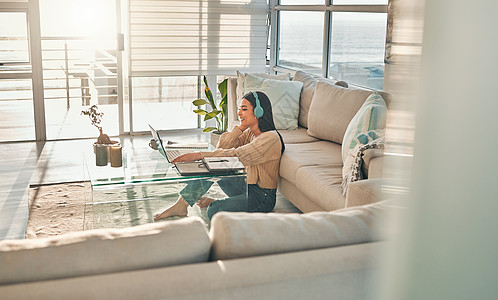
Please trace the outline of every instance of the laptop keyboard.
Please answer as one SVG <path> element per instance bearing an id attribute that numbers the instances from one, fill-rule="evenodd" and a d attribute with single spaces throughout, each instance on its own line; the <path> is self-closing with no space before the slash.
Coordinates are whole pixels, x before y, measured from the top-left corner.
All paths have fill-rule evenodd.
<path id="1" fill-rule="evenodd" d="M 176 158 L 177 157 L 181 155 L 189 152 L 189 151 L 173 149 L 168 149 L 170 150 L 166 150 L 166 154 L 168 159 L 170 162 Z"/>

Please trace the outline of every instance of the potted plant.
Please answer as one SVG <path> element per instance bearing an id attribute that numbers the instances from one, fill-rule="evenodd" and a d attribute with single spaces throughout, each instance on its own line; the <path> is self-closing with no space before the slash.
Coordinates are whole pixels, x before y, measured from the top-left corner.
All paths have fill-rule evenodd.
<path id="1" fill-rule="evenodd" d="M 89 116 L 92 125 L 96 127 L 99 131 L 99 135 L 96 142 L 93 145 L 96 156 L 96 165 L 101 166 L 107 165 L 110 156 L 109 153 L 109 146 L 118 144 L 118 141 L 112 141 L 107 134 L 104 134 L 102 126 L 100 126 L 104 113 L 98 111 L 98 105 L 92 105 L 89 109 L 81 111 L 81 114 Z"/>
<path id="2" fill-rule="evenodd" d="M 216 121 L 216 127 L 212 127 L 212 126 L 204 128 L 202 132 L 211 132 L 211 144 L 216 145 L 220 135 L 228 130 L 228 119 L 227 96 L 227 85 L 228 79 L 223 80 L 222 82 L 218 84 L 218 89 L 221 96 L 221 100 L 218 107 L 216 104 L 215 100 L 207 82 L 206 75 L 203 78 L 205 85 L 204 91 L 206 96 L 206 99 L 201 98 L 193 101 L 192 104 L 198 107 L 204 105 L 209 105 L 208 110 L 203 109 L 199 108 L 192 110 L 198 114 L 204 116 L 204 121 L 206 121 L 214 118 Z"/>

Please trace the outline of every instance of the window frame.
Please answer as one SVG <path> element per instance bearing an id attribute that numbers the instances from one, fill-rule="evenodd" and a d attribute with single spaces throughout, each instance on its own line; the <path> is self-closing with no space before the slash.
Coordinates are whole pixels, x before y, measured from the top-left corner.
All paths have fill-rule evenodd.
<path id="1" fill-rule="evenodd" d="M 269 0 L 271 12 L 270 61 L 270 71 L 273 73 L 281 72 L 282 73 L 294 73 L 299 70 L 278 65 L 279 59 L 279 53 L 278 48 L 280 44 L 279 12 L 284 11 L 313 11 L 324 12 L 324 18 L 322 60 L 322 77 L 327 78 L 329 74 L 332 30 L 332 16 L 333 12 L 347 12 L 384 13 L 388 14 L 388 4 L 379 5 L 359 4 L 333 4 L 333 0 L 324 0 L 324 5 L 283 5 L 279 4 L 280 0 Z M 351 85 L 355 85 L 353 82 Z"/>

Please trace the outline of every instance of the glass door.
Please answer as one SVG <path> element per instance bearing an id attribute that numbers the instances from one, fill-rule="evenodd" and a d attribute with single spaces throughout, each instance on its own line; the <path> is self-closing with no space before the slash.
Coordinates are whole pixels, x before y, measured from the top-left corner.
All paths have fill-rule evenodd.
<path id="1" fill-rule="evenodd" d="M 117 73 L 118 75 L 116 20 L 116 0 L 40 0 L 41 40 L 44 86 L 47 140 L 97 137 L 99 133 L 96 127 L 92 126 L 89 117 L 80 113 L 87 109 L 96 104 L 99 110 L 104 113 L 101 125 L 105 133 L 109 135 L 119 135 L 119 130 Z"/>
<path id="2" fill-rule="evenodd" d="M 3 7 L 0 3 L 0 116 L 0 142 L 12 141 L 35 140 L 35 130 L 33 100 L 31 76 L 31 65 L 29 55 L 29 49 L 27 25 L 27 15 L 25 11 L 2 11 Z"/>

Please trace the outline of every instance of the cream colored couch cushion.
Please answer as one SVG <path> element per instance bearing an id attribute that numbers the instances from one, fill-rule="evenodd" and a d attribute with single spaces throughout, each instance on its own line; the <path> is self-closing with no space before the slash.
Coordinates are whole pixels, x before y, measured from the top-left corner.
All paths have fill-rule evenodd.
<path id="1" fill-rule="evenodd" d="M 317 83 L 314 95 L 310 107 L 308 118 L 308 134 L 315 137 L 331 141 L 340 144 L 343 142 L 344 135 L 350 122 L 368 97 L 373 91 L 360 90 L 343 88 L 327 82 L 322 81 Z"/>
<path id="2" fill-rule="evenodd" d="M 296 173 L 296 186 L 301 190 L 303 194 L 326 210 L 330 211 L 344 208 L 346 199 L 341 186 L 342 180 L 342 165 L 315 165 L 313 166 L 304 166 L 298 169 Z"/>
<path id="3" fill-rule="evenodd" d="M 308 118 L 309 110 L 315 90 L 316 85 L 321 77 L 311 74 L 300 71 L 297 71 L 293 77 L 293 81 L 299 81 L 303 83 L 303 88 L 301 92 L 300 103 L 299 117 L 298 121 L 300 126 L 307 128 L 308 126 Z"/>
<path id="4" fill-rule="evenodd" d="M 330 212 L 316 212 L 305 214 L 227 213 L 222 212 L 215 215 L 212 220 L 210 233 L 212 244 L 212 259 L 230 259 L 287 252 L 331 247 L 375 241 L 381 239 L 380 226 L 387 210 L 383 207 L 383 203 L 376 204 Z"/>
<path id="5" fill-rule="evenodd" d="M 280 176 L 296 184 L 296 174 L 299 168 L 306 166 L 317 165 L 333 165 L 342 167 L 341 146 L 337 144 L 324 141 L 318 141 L 318 142 L 286 144 L 286 148 L 281 158 L 280 171 Z"/>
<path id="6" fill-rule="evenodd" d="M 281 135 L 285 144 L 305 143 L 318 141 L 320 140 L 316 138 L 308 135 L 307 130 L 306 128 L 302 127 L 298 127 L 298 129 L 296 130 L 278 130 Z"/>
<path id="7" fill-rule="evenodd" d="M 55 237 L 32 240 L 5 240 L 0 242 L 0 284 L 46 280 L 143 269 L 208 261 L 210 249 L 210 243 L 204 223 L 199 217 L 193 217 L 180 220 L 143 225 L 124 229 L 103 229 L 72 233 Z"/>
<path id="8" fill-rule="evenodd" d="M 307 213 L 315 211 L 324 211 L 326 210 L 303 194 L 301 190 L 297 187 L 295 183 L 281 177 L 279 181 L 278 191 L 297 208 L 303 213 Z"/>

